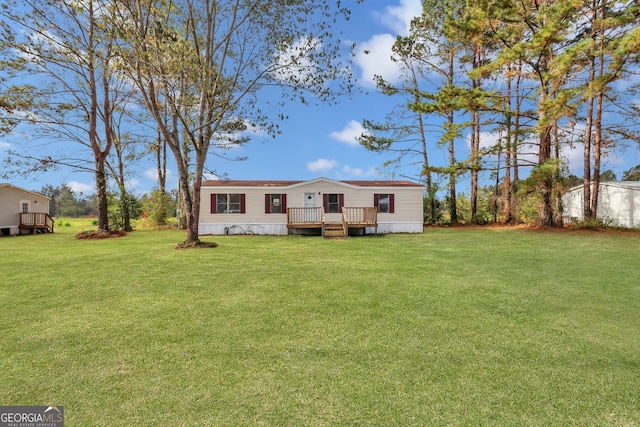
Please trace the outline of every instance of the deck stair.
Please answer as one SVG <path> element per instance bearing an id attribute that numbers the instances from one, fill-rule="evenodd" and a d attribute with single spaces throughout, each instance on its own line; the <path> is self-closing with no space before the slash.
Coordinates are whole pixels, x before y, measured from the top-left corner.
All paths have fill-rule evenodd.
<path id="1" fill-rule="evenodd" d="M 343 223 L 339 222 L 332 223 L 331 222 L 327 223 L 324 223 L 322 230 L 323 237 L 327 238 L 336 239 L 343 239 L 347 237 L 345 229 Z"/>
<path id="2" fill-rule="evenodd" d="M 47 213 L 28 213 L 20 213 L 20 223 L 19 228 L 22 230 L 30 230 L 33 234 L 42 233 L 54 233 L 54 221 L 51 216 Z"/>

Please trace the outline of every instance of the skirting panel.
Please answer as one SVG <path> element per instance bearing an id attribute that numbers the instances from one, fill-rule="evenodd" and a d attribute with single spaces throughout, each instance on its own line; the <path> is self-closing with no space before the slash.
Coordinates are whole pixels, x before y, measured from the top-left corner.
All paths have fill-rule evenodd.
<path id="1" fill-rule="evenodd" d="M 423 223 L 379 223 L 378 228 L 378 233 L 382 234 L 393 233 L 423 233 Z M 371 233 L 375 233 L 375 228 L 367 228 L 367 234 Z"/>
<path id="2" fill-rule="evenodd" d="M 285 224 L 212 224 L 199 224 L 199 234 L 204 235 L 287 235 L 289 230 Z M 394 233 L 423 233 L 423 223 L 382 223 L 378 225 L 377 232 L 381 234 Z M 366 228 L 366 234 L 371 234 L 375 233 L 376 229 L 372 227 Z"/>
<path id="3" fill-rule="evenodd" d="M 199 224 L 199 234 L 204 235 L 287 235 L 287 228 L 286 224 L 257 224 Z"/>

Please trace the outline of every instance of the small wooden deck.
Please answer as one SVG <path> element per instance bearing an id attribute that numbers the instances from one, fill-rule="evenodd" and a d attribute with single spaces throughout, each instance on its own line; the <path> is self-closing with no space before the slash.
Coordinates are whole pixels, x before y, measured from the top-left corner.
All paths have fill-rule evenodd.
<path id="1" fill-rule="evenodd" d="M 20 224 L 19 226 L 20 230 L 31 230 L 32 234 L 41 233 L 54 233 L 54 221 L 51 216 L 47 213 L 20 213 Z"/>
<path id="2" fill-rule="evenodd" d="M 372 227 L 376 229 L 376 235 L 378 226 L 377 219 L 377 207 L 342 207 L 342 221 L 328 221 L 322 207 L 315 207 L 313 208 L 287 208 L 287 224 L 288 228 L 309 229 L 313 229 L 317 228 L 321 229 L 322 236 L 329 238 L 347 238 L 350 228 L 363 228 Z"/>

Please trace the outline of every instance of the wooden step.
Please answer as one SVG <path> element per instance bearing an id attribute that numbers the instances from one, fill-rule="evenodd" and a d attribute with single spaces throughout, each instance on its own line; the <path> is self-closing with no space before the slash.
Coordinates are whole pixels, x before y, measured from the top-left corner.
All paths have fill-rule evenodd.
<path id="1" fill-rule="evenodd" d="M 344 238 L 346 237 L 344 229 L 342 223 L 325 223 L 323 229 L 323 236 L 326 238 Z"/>

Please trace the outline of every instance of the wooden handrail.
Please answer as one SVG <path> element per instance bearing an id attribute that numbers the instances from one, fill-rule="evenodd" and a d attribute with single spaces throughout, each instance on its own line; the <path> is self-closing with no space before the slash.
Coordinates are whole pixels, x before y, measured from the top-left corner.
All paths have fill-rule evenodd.
<path id="1" fill-rule="evenodd" d="M 287 220 L 288 224 L 316 224 L 321 223 L 323 214 L 322 207 L 314 207 L 310 208 L 287 208 Z"/>
<path id="2" fill-rule="evenodd" d="M 39 213 L 30 212 L 26 213 L 20 213 L 20 228 L 33 228 L 35 233 L 35 229 L 41 228 L 45 228 L 52 233 L 54 230 L 54 221 L 51 216 L 47 213 Z"/>
<path id="3" fill-rule="evenodd" d="M 346 223 L 371 224 L 377 224 L 377 207 L 343 207 L 343 216 L 346 217 Z"/>
<path id="4" fill-rule="evenodd" d="M 342 211 L 342 219 L 343 231 L 346 236 L 348 233 L 348 228 L 347 223 L 348 225 L 348 220 L 346 210 L 343 206 Z"/>

